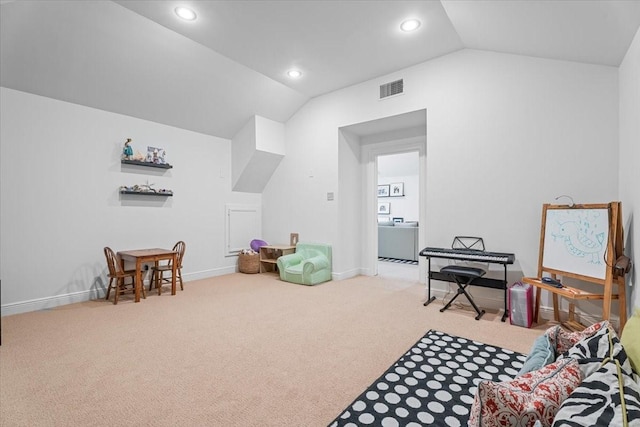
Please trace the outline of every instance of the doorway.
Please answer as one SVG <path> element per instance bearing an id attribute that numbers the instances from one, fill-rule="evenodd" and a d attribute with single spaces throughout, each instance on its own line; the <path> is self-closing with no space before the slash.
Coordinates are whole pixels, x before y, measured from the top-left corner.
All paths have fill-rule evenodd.
<path id="1" fill-rule="evenodd" d="M 377 276 L 392 278 L 415 282 L 419 280 L 418 256 L 419 216 L 420 204 L 419 151 L 409 151 L 407 152 L 378 155 L 376 159 L 378 199 L 377 219 L 378 223 L 378 253 Z"/>
<path id="2" fill-rule="evenodd" d="M 339 128 L 341 140 L 340 171 L 346 176 L 340 180 L 345 194 L 361 194 L 361 200 L 346 199 L 341 211 L 344 223 L 352 225 L 359 224 L 359 238 L 350 244 L 359 260 L 358 274 L 374 276 L 378 274 L 378 157 L 412 152 L 418 155 L 418 180 L 415 190 L 418 200 L 418 247 L 424 247 L 426 226 L 426 110 L 423 109 L 346 126 Z M 418 260 L 418 280 L 424 282 L 426 263 Z M 393 209 L 389 217 L 393 220 Z M 357 165 L 359 172 L 353 170 Z"/>

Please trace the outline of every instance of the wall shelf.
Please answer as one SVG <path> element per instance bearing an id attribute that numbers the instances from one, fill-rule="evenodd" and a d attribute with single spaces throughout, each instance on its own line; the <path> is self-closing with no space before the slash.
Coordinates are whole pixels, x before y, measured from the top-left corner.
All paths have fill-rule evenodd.
<path id="1" fill-rule="evenodd" d="M 173 166 L 169 164 L 162 164 L 150 162 L 134 160 L 130 160 L 122 159 L 121 162 L 123 164 L 134 165 L 148 167 L 164 169 L 169 169 L 173 168 Z"/>
<path id="2" fill-rule="evenodd" d="M 277 259 L 281 256 L 294 253 L 296 247 L 288 245 L 267 245 L 259 248 L 260 273 L 277 273 Z"/>
<path id="3" fill-rule="evenodd" d="M 138 191 L 124 190 L 120 190 L 120 194 L 129 195 L 157 196 L 170 197 L 174 196 L 172 191 L 155 192 L 153 191 Z"/>

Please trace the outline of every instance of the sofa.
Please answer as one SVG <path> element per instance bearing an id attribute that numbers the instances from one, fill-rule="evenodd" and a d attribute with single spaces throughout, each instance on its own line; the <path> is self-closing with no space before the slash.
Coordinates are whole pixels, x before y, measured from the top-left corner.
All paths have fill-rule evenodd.
<path id="1" fill-rule="evenodd" d="M 500 382 L 482 381 L 478 384 L 468 423 L 469 427 L 493 425 L 500 425 L 501 420 L 510 420 L 510 424 L 533 426 L 609 426 L 640 427 L 640 384 L 637 369 L 638 360 L 633 361 L 640 337 L 638 326 L 640 317 L 636 317 L 634 326 L 629 331 L 629 335 L 623 334 L 623 340 L 628 340 L 629 356 L 615 331 L 608 321 L 599 322 L 579 332 L 567 332 L 559 326 L 551 327 L 537 340 L 519 372 L 512 380 Z"/>
<path id="2" fill-rule="evenodd" d="M 282 256 L 277 259 L 277 265 L 281 280 L 298 284 L 307 285 L 314 285 L 328 281 L 332 279 L 332 247 L 326 244 L 312 243 L 305 243 L 299 242 L 296 246 L 296 251 L 295 253 Z"/>
<path id="3" fill-rule="evenodd" d="M 378 258 L 388 258 L 404 260 L 418 261 L 418 255 L 419 251 L 418 242 L 419 228 L 417 222 L 412 222 L 394 223 L 390 221 L 378 223 Z"/>

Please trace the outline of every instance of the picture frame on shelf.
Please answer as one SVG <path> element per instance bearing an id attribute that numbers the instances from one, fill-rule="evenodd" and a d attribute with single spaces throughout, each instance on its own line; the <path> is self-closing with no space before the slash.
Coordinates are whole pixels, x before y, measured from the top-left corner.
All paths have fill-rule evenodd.
<path id="1" fill-rule="evenodd" d="M 390 185 L 390 189 L 389 196 L 392 197 L 401 197 L 405 195 L 404 192 L 404 185 L 403 181 L 398 183 L 391 183 Z"/>
<path id="2" fill-rule="evenodd" d="M 386 184 L 388 185 L 378 185 L 378 197 L 389 197 L 390 191 L 390 185 Z"/>
<path id="3" fill-rule="evenodd" d="M 393 217 L 393 222 L 396 223 L 402 223 L 404 222 L 404 218 L 402 217 Z"/>
<path id="4" fill-rule="evenodd" d="M 378 215 L 388 215 L 390 212 L 390 203 L 388 202 L 379 202 L 378 205 Z"/>
<path id="5" fill-rule="evenodd" d="M 167 163 L 166 158 L 166 152 L 163 148 L 157 147 L 147 146 L 147 155 L 145 159 L 146 162 L 156 164 L 163 165 Z"/>

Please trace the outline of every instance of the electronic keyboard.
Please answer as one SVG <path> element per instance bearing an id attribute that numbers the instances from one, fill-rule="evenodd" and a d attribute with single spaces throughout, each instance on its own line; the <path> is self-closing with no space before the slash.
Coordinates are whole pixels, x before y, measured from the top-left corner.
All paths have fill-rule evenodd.
<path id="1" fill-rule="evenodd" d="M 419 255 L 429 258 L 436 258 L 453 259 L 467 261 L 480 261 L 494 263 L 509 264 L 513 264 L 515 260 L 515 254 L 511 253 L 492 252 L 474 249 L 460 248 L 461 249 L 441 248 L 427 247 L 420 251 Z"/>

